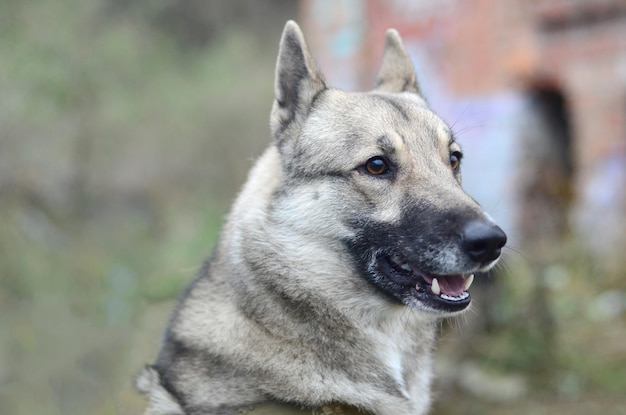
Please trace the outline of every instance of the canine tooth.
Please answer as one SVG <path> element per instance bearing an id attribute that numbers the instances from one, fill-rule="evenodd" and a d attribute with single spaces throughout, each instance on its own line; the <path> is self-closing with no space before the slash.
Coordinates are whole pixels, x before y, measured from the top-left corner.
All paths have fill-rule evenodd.
<path id="1" fill-rule="evenodd" d="M 431 285 L 431 289 L 434 294 L 439 295 L 441 292 L 439 284 L 437 278 L 433 278 Z"/>
<path id="2" fill-rule="evenodd" d="M 466 279 L 465 281 L 465 285 L 464 288 L 466 292 L 471 286 L 474 280 L 474 274 L 470 274 Z"/>
<path id="3" fill-rule="evenodd" d="M 401 266 L 400 266 L 403 270 L 410 271 L 411 271 L 411 268 L 409 264 L 405 262 L 406 263 L 401 264 Z"/>

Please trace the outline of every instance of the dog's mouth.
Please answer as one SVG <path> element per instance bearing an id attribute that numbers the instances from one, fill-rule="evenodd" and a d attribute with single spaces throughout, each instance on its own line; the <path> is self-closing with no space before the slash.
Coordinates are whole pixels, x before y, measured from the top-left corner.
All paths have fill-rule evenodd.
<path id="1" fill-rule="evenodd" d="M 395 286 L 394 295 L 400 297 L 401 301 L 409 304 L 417 300 L 422 306 L 435 311 L 454 313 L 466 309 L 472 300 L 468 291 L 474 279 L 474 274 L 462 274 L 436 275 L 419 270 L 417 265 L 400 255 L 394 254 L 392 255 L 384 255 L 377 257 L 377 266 L 385 278 Z"/>

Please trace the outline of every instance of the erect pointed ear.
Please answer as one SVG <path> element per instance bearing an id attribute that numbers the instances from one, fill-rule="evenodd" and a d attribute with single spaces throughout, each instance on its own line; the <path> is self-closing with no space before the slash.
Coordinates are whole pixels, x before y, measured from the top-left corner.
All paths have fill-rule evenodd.
<path id="1" fill-rule="evenodd" d="M 375 90 L 387 92 L 401 92 L 406 91 L 420 93 L 416 75 L 412 62 L 403 45 L 402 40 L 398 32 L 394 29 L 388 29 L 386 33 L 384 54 L 381 67 L 377 76 Z"/>
<path id="2" fill-rule="evenodd" d="M 317 94 L 326 88 L 323 77 L 316 65 L 309 51 L 299 26 L 293 21 L 288 21 L 283 31 L 280 43 L 275 75 L 275 102 L 272 110 L 271 125 L 273 136 L 277 138 L 278 133 L 284 131 L 291 123 L 300 121 L 306 117 L 311 105 Z"/>

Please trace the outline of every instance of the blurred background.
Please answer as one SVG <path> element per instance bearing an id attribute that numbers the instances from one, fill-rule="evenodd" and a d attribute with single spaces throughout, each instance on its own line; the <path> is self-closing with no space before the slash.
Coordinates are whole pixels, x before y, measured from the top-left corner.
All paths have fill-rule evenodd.
<path id="1" fill-rule="evenodd" d="M 268 143 L 274 65 L 280 34 L 286 19 L 298 20 L 330 85 L 349 90 L 369 90 L 379 66 L 385 29 L 395 26 L 402 35 L 430 105 L 448 121 L 464 148 L 464 186 L 508 232 L 511 239 L 502 266 L 475 282 L 473 311 L 441 325 L 434 414 L 590 414 L 626 414 L 626 3 L 622 0 L 436 0 L 306 0 L 298 1 L 106 0 L 0 1 L 0 414 L 139 414 L 145 403 L 131 388 L 131 377 L 155 357 L 166 321 L 176 299 L 211 250 L 223 218 L 253 161 Z"/>

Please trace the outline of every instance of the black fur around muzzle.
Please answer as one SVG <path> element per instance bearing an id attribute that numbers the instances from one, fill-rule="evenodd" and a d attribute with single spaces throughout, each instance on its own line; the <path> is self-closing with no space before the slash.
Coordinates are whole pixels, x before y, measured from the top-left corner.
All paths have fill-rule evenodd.
<path id="1" fill-rule="evenodd" d="M 400 222 L 392 224 L 363 219 L 355 219 L 350 227 L 358 230 L 357 237 L 343 241 L 359 273 L 378 290 L 394 302 L 437 312 L 456 312 L 466 308 L 472 299 L 468 292 L 474 273 L 487 270 L 498 260 L 507 239 L 506 234 L 489 219 L 473 210 L 443 211 L 427 204 L 420 204 L 406 213 Z"/>

